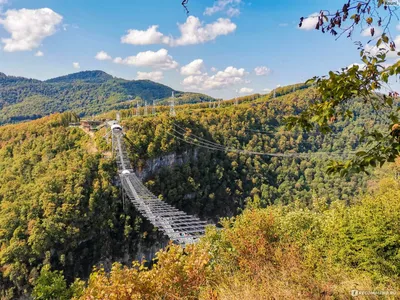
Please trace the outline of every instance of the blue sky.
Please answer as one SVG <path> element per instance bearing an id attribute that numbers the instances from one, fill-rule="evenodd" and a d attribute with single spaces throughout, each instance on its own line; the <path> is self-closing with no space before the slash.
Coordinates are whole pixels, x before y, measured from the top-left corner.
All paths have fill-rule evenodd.
<path id="1" fill-rule="evenodd" d="M 100 0 L 0 0 L 2 4 L 0 20 L 0 36 L 2 40 L 0 54 L 0 72 L 39 79 L 46 79 L 83 70 L 103 70 L 111 75 L 128 79 L 150 78 L 179 90 L 203 92 L 215 97 L 230 98 L 240 94 L 262 93 L 277 86 L 302 82 L 315 75 L 324 75 L 330 70 L 335 70 L 360 61 L 353 40 L 343 38 L 337 41 L 330 35 L 311 30 L 298 30 L 297 25 L 301 16 L 307 16 L 322 9 L 336 9 L 342 5 L 343 1 L 306 0 L 302 1 L 288 0 L 273 1 L 259 0 L 189 0 L 190 18 L 185 14 L 179 0 L 122 0 L 118 1 Z M 186 35 L 180 32 L 178 23 L 183 25 Z M 159 26 L 152 32 L 147 30 L 153 25 Z M 100 51 L 106 52 L 98 56 L 101 60 L 95 58 Z"/>

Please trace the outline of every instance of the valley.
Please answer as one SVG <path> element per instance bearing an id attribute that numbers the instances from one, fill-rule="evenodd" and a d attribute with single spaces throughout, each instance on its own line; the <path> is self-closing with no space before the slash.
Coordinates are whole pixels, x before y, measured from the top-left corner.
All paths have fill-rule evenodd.
<path id="1" fill-rule="evenodd" d="M 275 300 L 400 299 L 400 0 L 270 1 L 229 0 L 78 1 L 0 0 L 0 300 Z"/>
<path id="2" fill-rule="evenodd" d="M 311 211 L 332 205 L 352 206 L 367 195 L 366 186 L 380 179 L 362 174 L 357 174 L 344 178 L 337 175 L 326 175 L 325 168 L 335 152 L 347 156 L 363 146 L 352 134 L 367 124 L 372 127 L 382 125 L 370 121 L 372 112 L 354 103 L 355 119 L 351 121 L 338 120 L 332 133 L 324 135 L 318 132 L 287 131 L 283 125 L 284 117 L 300 111 L 314 92 L 312 88 L 295 90 L 288 88 L 288 94 L 279 97 L 261 96 L 241 98 L 237 105 L 235 101 L 224 101 L 220 107 L 212 108 L 207 104 L 177 105 L 175 117 L 170 117 L 168 108 L 154 114 L 136 116 L 135 109 L 120 110 L 127 151 L 135 171 L 152 193 L 173 207 L 213 224 L 226 217 L 246 218 L 255 208 L 264 214 L 264 210 L 282 213 L 296 207 Z M 3 270 L 2 289 L 17 295 L 32 287 L 32 282 L 39 282 L 45 266 L 62 271 L 66 286 L 78 278 L 87 279 L 93 267 L 105 264 L 110 271 L 112 261 L 126 264 L 138 257 L 139 251 L 144 255 L 159 243 L 165 244 L 166 240 L 130 203 L 123 203 L 114 160 L 103 156 L 112 147 L 104 137 L 108 129 L 102 128 L 91 137 L 81 129 L 68 127 L 68 120 L 74 121 L 74 115 L 64 113 L 25 123 L 0 127 L 0 198 L 1 202 L 0 223 L 2 250 L 0 254 Z M 242 152 L 213 150 L 205 146 L 205 140 L 232 149 L 240 149 L 262 153 L 301 153 L 301 156 L 276 157 L 269 155 L 252 155 Z M 203 244 L 216 233 L 207 233 Z M 115 119 L 115 112 L 109 112 L 109 116 Z M 87 151 L 95 147 L 98 151 Z"/>

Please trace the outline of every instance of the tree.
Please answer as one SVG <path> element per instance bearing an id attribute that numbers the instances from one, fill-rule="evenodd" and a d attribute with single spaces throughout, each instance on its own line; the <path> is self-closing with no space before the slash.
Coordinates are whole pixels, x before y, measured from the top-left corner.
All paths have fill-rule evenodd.
<path id="1" fill-rule="evenodd" d="M 182 3 L 182 5 L 186 11 L 187 15 L 189 12 L 187 5 L 189 1 L 190 0 L 183 0 Z"/>
<path id="2" fill-rule="evenodd" d="M 56 271 L 50 271 L 50 265 L 45 265 L 42 269 L 40 275 L 36 281 L 35 284 L 32 295 L 33 295 L 34 299 L 60 299 L 60 300 L 64 299 L 66 300 L 71 298 L 71 294 L 68 288 L 64 277 L 62 272 Z"/>
<path id="3" fill-rule="evenodd" d="M 328 169 L 329 172 L 339 172 L 343 175 L 353 172 L 367 171 L 368 166 L 382 165 L 386 162 L 393 162 L 400 153 L 399 109 L 398 93 L 392 90 L 390 86 L 390 79 L 397 77 L 400 73 L 400 61 L 395 62 L 391 60 L 399 56 L 400 52 L 396 52 L 398 41 L 393 38 L 390 31 L 394 18 L 398 19 L 396 12 L 398 8 L 383 0 L 353 1 L 349 0 L 342 8 L 333 13 L 326 10 L 321 10 L 318 16 L 302 17 L 299 26 L 301 27 L 307 19 L 314 18 L 315 22 L 315 29 L 325 33 L 329 33 L 338 39 L 345 34 L 349 38 L 353 36 L 356 29 L 360 28 L 366 33 L 370 33 L 371 39 L 365 44 L 356 42 L 363 64 L 344 68 L 338 72 L 331 71 L 328 76 L 315 77 L 307 83 L 315 85 L 317 91 L 308 108 L 296 116 L 291 117 L 286 119 L 288 128 L 299 126 L 307 130 L 317 127 L 324 133 L 331 131 L 332 123 L 338 120 L 344 120 L 353 118 L 353 113 L 349 108 L 353 103 L 358 102 L 372 107 L 376 115 L 375 121 L 381 125 L 382 130 L 361 131 L 360 138 L 366 142 L 364 151 L 359 151 L 354 158 L 344 162 L 332 161 Z M 385 88 L 388 93 L 382 93 Z"/>

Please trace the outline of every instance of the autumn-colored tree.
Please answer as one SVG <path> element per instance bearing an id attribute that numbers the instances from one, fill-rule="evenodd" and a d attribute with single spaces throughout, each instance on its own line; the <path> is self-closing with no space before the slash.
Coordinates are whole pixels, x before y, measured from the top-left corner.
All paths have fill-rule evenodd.
<path id="1" fill-rule="evenodd" d="M 365 290 L 384 290 L 395 295 L 400 285 L 400 266 L 397 259 L 400 240 L 398 219 L 400 208 L 399 184 L 387 178 L 379 183 L 380 189 L 349 207 L 338 201 L 329 206 L 319 199 L 315 199 L 312 205 L 306 207 L 304 203 L 299 202 L 286 206 L 272 206 L 266 209 L 247 209 L 242 215 L 222 221 L 223 229 L 209 228 L 207 234 L 198 244 L 189 246 L 184 250 L 180 247 L 171 245 L 164 251 L 159 252 L 152 269 L 135 262 L 131 268 L 115 264 L 109 275 L 102 270 L 95 269 L 91 276 L 88 286 L 80 299 L 269 299 L 315 299 L 328 298 L 337 299 L 348 298 L 352 289 Z"/>

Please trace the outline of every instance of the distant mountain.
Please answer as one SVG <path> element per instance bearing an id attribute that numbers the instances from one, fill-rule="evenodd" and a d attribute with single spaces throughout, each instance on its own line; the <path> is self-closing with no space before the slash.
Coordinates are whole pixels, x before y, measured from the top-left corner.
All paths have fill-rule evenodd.
<path id="1" fill-rule="evenodd" d="M 90 83 L 103 83 L 105 82 L 113 79 L 113 76 L 112 76 L 108 74 L 103 71 L 97 70 L 93 71 L 85 71 L 55 78 L 54 79 L 50 79 L 45 82 L 50 83 L 70 83 L 78 81 L 82 81 Z"/>
<path id="2" fill-rule="evenodd" d="M 159 103 L 166 103 L 174 90 L 179 103 L 195 103 L 214 99 L 206 95 L 176 91 L 167 86 L 147 80 L 127 80 L 114 77 L 102 71 L 97 70 L 80 72 L 43 81 L 19 77 L 10 76 L 0 73 L 0 124 L 36 119 L 56 112 L 73 111 L 82 116 L 96 114 L 113 109 L 120 109 L 132 107 L 137 101 L 150 103 L 155 99 Z"/>
<path id="3" fill-rule="evenodd" d="M 33 79 L 29 79 L 22 77 L 8 76 L 5 74 L 0 72 L 0 88 L 7 86 L 9 86 L 24 83 L 38 83 L 41 81 Z M 1 98 L 0 96 L 0 100 L 1 102 Z"/>

